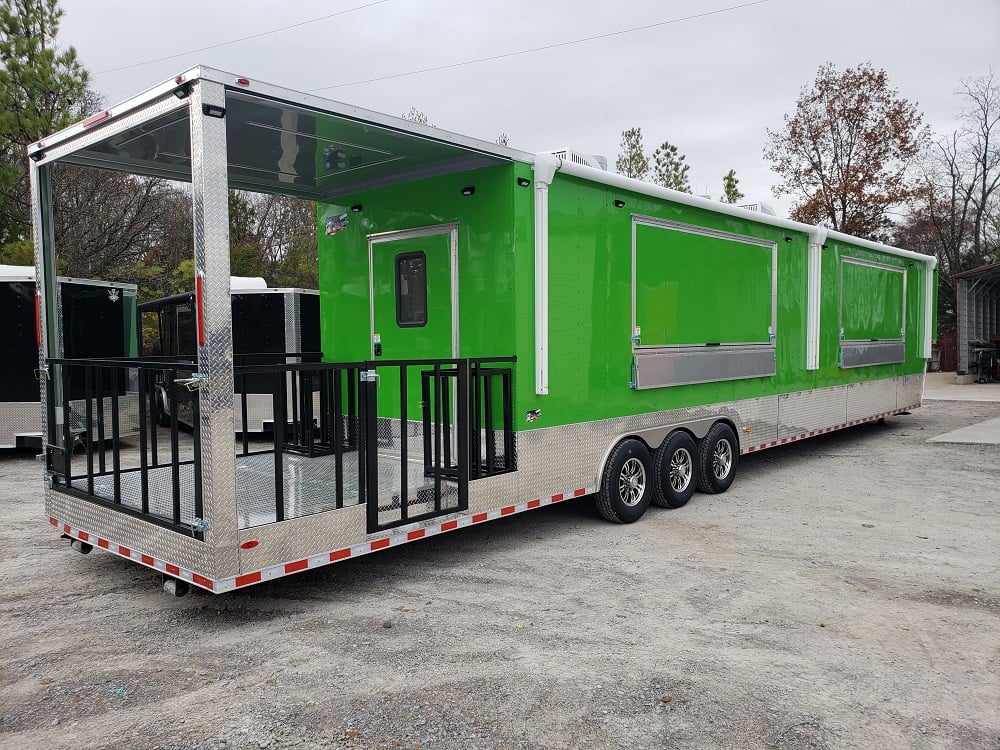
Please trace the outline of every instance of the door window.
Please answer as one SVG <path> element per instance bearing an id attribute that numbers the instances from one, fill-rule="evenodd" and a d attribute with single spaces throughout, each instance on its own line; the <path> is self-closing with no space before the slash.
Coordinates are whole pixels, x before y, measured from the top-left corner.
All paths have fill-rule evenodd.
<path id="1" fill-rule="evenodd" d="M 395 259 L 396 281 L 396 320 L 399 327 L 422 327 L 427 325 L 427 288 L 426 257 L 423 251 L 398 254 Z"/>

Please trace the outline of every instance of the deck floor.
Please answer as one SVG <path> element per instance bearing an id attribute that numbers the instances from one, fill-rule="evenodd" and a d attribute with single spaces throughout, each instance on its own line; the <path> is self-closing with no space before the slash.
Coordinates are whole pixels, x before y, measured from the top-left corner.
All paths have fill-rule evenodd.
<path id="1" fill-rule="evenodd" d="M 283 465 L 282 478 L 285 520 L 336 509 L 336 456 L 309 457 L 293 453 L 282 455 Z M 236 456 L 236 505 L 240 529 L 276 522 L 274 452 L 270 451 Z M 378 463 L 379 522 L 384 524 L 399 520 L 401 511 L 400 490 L 401 483 L 400 458 L 398 453 L 379 452 Z M 147 470 L 148 482 L 149 514 L 170 520 L 173 516 L 173 474 L 170 465 Z M 434 484 L 423 475 L 423 462 L 410 459 L 407 463 L 408 507 L 410 517 L 433 511 Z M 180 493 L 180 520 L 185 525 L 194 524 L 194 471 L 192 463 L 178 466 Z M 343 453 L 343 506 L 347 507 L 359 504 L 357 452 Z M 141 472 L 137 469 L 120 472 L 122 505 L 141 511 Z M 114 482 L 112 474 L 94 477 L 94 495 L 114 502 Z M 442 482 L 442 508 L 457 507 L 457 488 L 452 482 Z"/>

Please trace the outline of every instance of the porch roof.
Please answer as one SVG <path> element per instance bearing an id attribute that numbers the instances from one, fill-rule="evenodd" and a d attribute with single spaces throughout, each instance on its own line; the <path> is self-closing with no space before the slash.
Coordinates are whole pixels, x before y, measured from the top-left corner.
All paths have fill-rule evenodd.
<path id="1" fill-rule="evenodd" d="M 325 199 L 423 177 L 458 172 L 514 160 L 533 163 L 532 154 L 327 99 L 255 81 L 201 66 L 193 68 L 158 86 L 30 146 L 28 156 L 37 161 L 59 161 L 190 182 L 193 160 L 202 156 L 192 152 L 189 97 L 190 87 L 204 81 L 224 85 L 227 140 L 226 164 L 230 187 L 264 192 L 289 194 L 312 199 Z"/>

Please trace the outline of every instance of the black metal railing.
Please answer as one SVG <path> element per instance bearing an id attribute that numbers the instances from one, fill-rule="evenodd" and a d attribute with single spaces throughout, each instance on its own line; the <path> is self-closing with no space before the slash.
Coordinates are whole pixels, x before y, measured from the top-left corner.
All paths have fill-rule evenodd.
<path id="1" fill-rule="evenodd" d="M 118 359 L 50 359 L 47 392 L 47 424 L 46 463 L 54 488 L 202 539 L 204 527 L 201 476 L 201 447 L 198 398 L 189 399 L 192 440 L 181 447 L 179 405 L 197 366 L 193 362 L 163 360 L 149 361 L 126 358 Z M 138 446 L 132 445 L 131 438 L 137 438 Z"/>
<path id="2" fill-rule="evenodd" d="M 513 362 L 513 358 L 469 359 L 469 479 L 483 478 L 516 470 L 515 434 L 513 428 L 512 369 L 487 366 L 491 363 Z M 422 372 L 422 387 L 425 424 L 434 424 L 442 434 L 433 445 L 425 445 L 425 456 L 438 455 L 438 444 L 444 448 L 441 460 L 425 464 L 425 473 L 429 476 L 438 473 L 449 478 L 457 477 L 458 465 L 451 451 L 453 422 L 449 409 L 449 400 L 443 397 L 450 381 L 458 379 L 458 368 Z M 443 405 L 443 413 L 433 413 L 433 405 Z M 429 436 L 425 431 L 425 444 Z"/>
<path id="3" fill-rule="evenodd" d="M 361 373 L 367 369 L 364 363 L 294 363 L 238 365 L 234 368 L 241 414 L 237 419 L 245 426 L 238 438 L 238 454 L 244 456 L 273 453 L 274 520 L 281 521 L 288 517 L 285 486 L 288 458 L 327 459 L 327 468 L 332 475 L 324 488 L 325 492 L 333 491 L 332 502 L 312 502 L 313 511 L 337 509 L 364 501 L 363 491 L 367 466 L 364 441 L 360 434 L 363 426 L 359 416 L 366 407 L 360 385 Z M 269 406 L 273 421 L 270 445 L 253 451 L 247 428 L 247 391 L 239 386 L 253 378 L 259 390 L 265 383 L 270 394 Z M 357 458 L 348 465 L 346 456 L 357 452 Z"/>
<path id="4" fill-rule="evenodd" d="M 282 362 L 238 364 L 234 367 L 234 421 L 239 427 L 234 445 L 237 474 L 235 504 L 242 528 L 366 503 L 369 533 L 469 508 L 469 481 L 516 470 L 516 449 L 513 425 L 513 357 L 493 358 L 322 363 L 300 355 L 281 355 Z M 210 519 L 203 518 L 200 379 L 195 362 L 141 359 L 50 360 L 47 465 L 56 489 L 200 538 Z M 254 391 L 265 390 L 274 426 L 269 440 L 250 439 L 247 413 L 252 381 Z M 61 386 L 64 382 L 80 382 L 79 394 Z"/>

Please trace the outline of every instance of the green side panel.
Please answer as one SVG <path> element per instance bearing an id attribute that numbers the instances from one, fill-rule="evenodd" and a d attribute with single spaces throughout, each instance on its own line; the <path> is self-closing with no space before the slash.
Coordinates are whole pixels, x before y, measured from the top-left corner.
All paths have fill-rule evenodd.
<path id="1" fill-rule="evenodd" d="M 137 299 L 135 293 L 127 292 L 123 294 L 123 314 L 125 318 L 124 331 L 125 340 L 124 347 L 125 356 L 134 357 L 138 356 L 138 344 L 139 334 L 137 328 L 138 324 L 137 309 Z"/>
<path id="2" fill-rule="evenodd" d="M 371 359 L 372 333 L 382 334 L 384 358 L 401 359 L 451 356 L 450 346 L 444 353 L 426 347 L 419 334 L 394 342 L 386 337 L 386 329 L 370 331 L 368 235 L 457 223 L 457 288 L 459 357 L 518 356 L 514 388 L 532 388 L 532 296 L 522 293 L 532 285 L 532 188 L 517 185 L 517 178 L 532 178 L 529 164 L 506 164 L 371 190 L 318 205 L 318 239 L 321 306 L 321 333 L 324 358 L 328 361 L 355 361 Z M 475 187 L 473 195 L 461 194 L 466 187 Z M 423 333 L 436 337 L 434 325 Z M 529 348 L 519 350 L 516 342 L 526 342 Z M 515 295 L 515 287 L 521 287 L 522 295 Z"/>
<path id="3" fill-rule="evenodd" d="M 733 240 L 647 225 L 637 225 L 635 244 L 636 288 L 636 325 L 641 329 L 641 345 L 672 345 L 768 343 L 771 323 L 772 270 L 772 248 Z"/>
<path id="4" fill-rule="evenodd" d="M 903 332 L 903 321 L 905 269 L 901 268 L 893 269 L 856 263 L 847 258 L 841 258 L 841 313 L 844 340 L 852 341 L 899 339 Z"/>
<path id="5" fill-rule="evenodd" d="M 384 359 L 414 359 L 428 356 L 438 339 L 433 326 L 411 338 L 391 339 L 389 320 L 379 317 L 372 331 L 368 243 L 369 235 L 454 223 L 457 227 L 458 354 L 462 357 L 516 356 L 514 416 L 517 429 L 533 429 L 813 389 L 921 372 L 925 362 L 919 357 L 924 313 L 924 264 L 831 239 L 821 255 L 820 369 L 806 371 L 808 234 L 759 223 L 752 212 L 732 216 L 617 189 L 558 173 L 549 189 L 549 395 L 535 394 L 533 188 L 517 185 L 518 178 L 532 180 L 531 165 L 512 163 L 371 190 L 318 205 L 322 347 L 326 361 L 370 360 L 373 332 L 382 335 Z M 635 291 L 642 344 L 767 342 L 771 315 L 771 246 L 776 246 L 776 376 L 636 391 L 629 387 L 632 363 L 633 214 L 749 238 L 765 246 L 638 226 L 642 249 L 636 261 L 642 282 Z M 905 363 L 840 369 L 841 258 L 854 258 L 897 268 L 906 276 Z M 382 296 L 389 304 L 391 268 L 373 256 L 377 309 Z M 881 333 L 903 322 L 898 311 L 870 315 L 867 332 Z M 888 271 L 880 293 L 901 298 L 889 280 L 902 276 Z M 525 411 L 541 409 L 541 419 L 526 424 Z M 684 234 L 683 250 L 662 242 Z M 398 246 L 410 252 L 422 243 L 406 241 Z M 662 253 L 645 250 L 654 237 Z M 465 187 L 475 187 L 474 195 L 462 195 Z"/>

